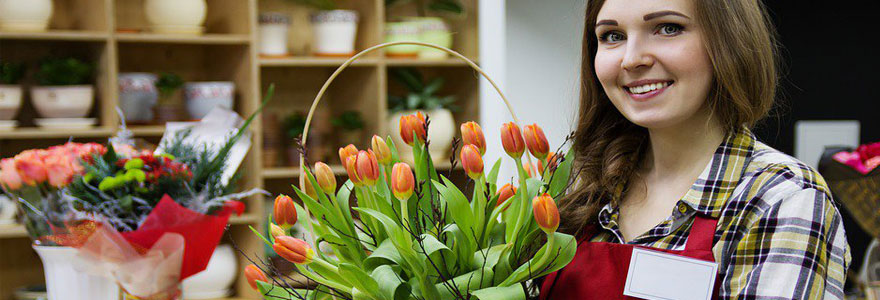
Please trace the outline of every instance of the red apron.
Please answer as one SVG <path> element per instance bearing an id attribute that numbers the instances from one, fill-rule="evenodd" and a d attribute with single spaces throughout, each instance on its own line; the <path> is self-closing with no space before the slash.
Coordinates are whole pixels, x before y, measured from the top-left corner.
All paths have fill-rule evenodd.
<path id="1" fill-rule="evenodd" d="M 668 250 L 624 244 L 601 242 L 588 242 L 593 235 L 593 231 L 588 232 L 578 244 L 578 248 L 572 262 L 564 268 L 558 271 L 547 275 L 540 289 L 540 300 L 557 299 L 639 299 L 634 297 L 624 296 L 623 292 L 633 248 L 637 247 L 714 262 L 712 249 L 717 220 L 698 214 L 695 219 L 690 231 L 684 250 Z M 719 279 L 716 275 L 714 295 L 717 296 Z"/>

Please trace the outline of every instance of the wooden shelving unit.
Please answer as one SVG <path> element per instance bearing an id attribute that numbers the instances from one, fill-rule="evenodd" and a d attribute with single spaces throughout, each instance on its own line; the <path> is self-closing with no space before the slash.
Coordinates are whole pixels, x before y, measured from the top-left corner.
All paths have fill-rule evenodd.
<path id="1" fill-rule="evenodd" d="M 262 94 L 271 82 L 276 84 L 276 95 L 263 115 L 274 114 L 280 119 L 296 111 L 305 112 L 322 84 L 345 59 L 316 57 L 311 54 L 311 29 L 307 18 L 313 9 L 282 0 L 209 0 L 205 35 L 183 36 L 150 33 L 143 12 L 144 0 L 54 0 L 55 8 L 49 31 L 40 33 L 0 32 L 0 60 L 24 62 L 31 71 L 40 59 L 49 56 L 73 56 L 95 63 L 95 104 L 89 117 L 98 118 L 98 126 L 84 129 L 45 129 L 36 127 L 32 119 L 39 117 L 29 103 L 28 89 L 36 83 L 30 71 L 22 83 L 25 93 L 24 105 L 18 117 L 20 127 L 12 131 L 0 131 L 0 158 L 11 156 L 25 149 L 60 144 L 72 138 L 78 141 L 104 141 L 117 132 L 120 124 L 116 111 L 118 100 L 117 75 L 123 72 L 175 72 L 188 81 L 234 81 L 236 88 L 234 109 L 243 116 L 257 110 Z M 456 121 L 478 120 L 478 79 L 465 63 L 456 59 L 432 60 L 386 58 L 381 50 L 357 61 L 338 78 L 325 96 L 313 125 L 318 127 L 335 113 L 348 109 L 358 110 L 365 119 L 364 142 L 373 133 L 388 135 L 386 94 L 405 92 L 389 79 L 389 67 L 416 67 L 428 77 L 445 76 L 447 84 L 439 94 L 457 96 L 461 110 L 455 114 Z M 11 299 L 14 288 L 43 282 L 42 266 L 23 228 L 18 225 L 0 225 L 0 300 Z M 264 188 L 273 193 L 293 193 L 289 185 L 297 181 L 299 166 L 283 165 L 263 166 L 269 151 L 262 149 L 265 126 L 259 117 L 252 128 L 254 146 L 241 167 L 244 175 L 239 185 L 245 188 Z M 385 21 L 397 16 L 416 16 L 416 9 L 411 3 L 386 9 L 384 0 L 341 1 L 344 9 L 356 9 L 360 15 L 356 48 L 360 50 L 383 42 Z M 268 11 L 288 13 L 292 19 L 289 41 L 292 56 L 284 58 L 264 58 L 259 56 L 258 13 Z M 264 245 L 250 231 L 249 226 L 260 228 L 265 220 L 265 206 L 275 197 L 253 197 L 246 200 L 247 212 L 230 220 L 229 235 L 246 254 L 263 253 Z M 477 0 L 464 0 L 467 16 L 446 19 L 454 34 L 454 49 L 478 62 Z M 128 125 L 135 136 L 156 142 L 165 130 L 163 125 Z M 342 181 L 346 172 L 336 160 L 336 148 L 340 146 L 331 131 L 322 141 L 330 149 L 327 161 Z M 258 299 L 258 294 L 250 289 L 242 275 L 235 283 L 236 299 Z M 439 165 L 438 169 L 449 172 L 450 166 Z M 239 257 L 240 268 L 248 260 Z"/>

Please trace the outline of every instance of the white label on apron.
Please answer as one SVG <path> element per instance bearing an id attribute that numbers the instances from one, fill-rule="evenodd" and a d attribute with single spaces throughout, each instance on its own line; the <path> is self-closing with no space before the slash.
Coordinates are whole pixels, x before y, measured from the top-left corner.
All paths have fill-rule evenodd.
<path id="1" fill-rule="evenodd" d="M 711 299 L 717 270 L 716 263 L 636 247 L 633 250 L 623 294 L 629 296 L 653 300 L 687 299 L 700 300 Z"/>

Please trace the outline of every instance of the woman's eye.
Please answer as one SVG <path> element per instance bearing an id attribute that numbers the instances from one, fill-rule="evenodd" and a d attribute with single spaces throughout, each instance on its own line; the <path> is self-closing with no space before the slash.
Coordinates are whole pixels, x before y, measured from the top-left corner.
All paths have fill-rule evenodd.
<path id="1" fill-rule="evenodd" d="M 600 35 L 599 40 L 602 42 L 610 43 L 617 42 L 623 40 L 624 40 L 624 36 L 619 32 L 614 31 L 610 31 Z"/>
<path id="2" fill-rule="evenodd" d="M 678 34 L 683 30 L 683 26 L 676 24 L 666 23 L 668 24 L 661 24 L 658 28 L 657 32 L 660 34 L 665 35 L 674 35 Z"/>

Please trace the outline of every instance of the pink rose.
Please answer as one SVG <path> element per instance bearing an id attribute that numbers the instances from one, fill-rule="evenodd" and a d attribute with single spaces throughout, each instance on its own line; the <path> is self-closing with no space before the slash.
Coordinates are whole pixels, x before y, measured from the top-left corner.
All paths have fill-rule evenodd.
<path id="1" fill-rule="evenodd" d="M 15 166 L 15 160 L 10 158 L 0 160 L 0 183 L 6 188 L 10 190 L 17 190 L 22 187 L 22 180 Z"/>
<path id="2" fill-rule="evenodd" d="M 69 156 L 63 155 L 54 155 L 46 158 L 45 163 L 45 167 L 48 172 L 48 181 L 51 186 L 58 188 L 63 187 L 70 183 L 76 173 L 72 160 Z"/>
<path id="3" fill-rule="evenodd" d="M 48 176 L 47 171 L 41 157 L 47 154 L 47 151 L 43 151 L 27 150 L 15 156 L 15 165 L 24 183 L 30 185 L 35 185 L 46 181 Z"/>
<path id="4" fill-rule="evenodd" d="M 856 152 L 860 155 L 862 160 L 865 161 L 875 157 L 880 156 L 880 142 L 877 143 L 862 145 L 857 148 L 855 152 Z"/>

